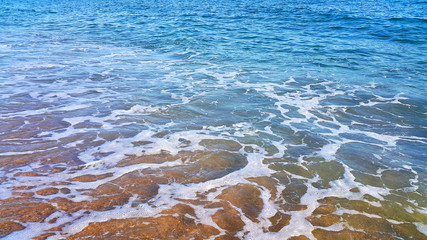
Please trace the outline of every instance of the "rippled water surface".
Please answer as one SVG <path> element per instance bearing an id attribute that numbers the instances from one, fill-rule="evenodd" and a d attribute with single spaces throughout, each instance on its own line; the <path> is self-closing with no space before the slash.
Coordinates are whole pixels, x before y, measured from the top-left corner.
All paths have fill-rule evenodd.
<path id="1" fill-rule="evenodd" d="M 427 151 L 427 44 L 427 4 L 422 1 L 397 0 L 387 1 L 274 1 L 174 1 L 170 0 L 150 1 L 76 1 L 4 1 L 0 2 L 0 227 L 0 237 L 7 239 L 360 239 L 427 239 L 426 163 Z"/>

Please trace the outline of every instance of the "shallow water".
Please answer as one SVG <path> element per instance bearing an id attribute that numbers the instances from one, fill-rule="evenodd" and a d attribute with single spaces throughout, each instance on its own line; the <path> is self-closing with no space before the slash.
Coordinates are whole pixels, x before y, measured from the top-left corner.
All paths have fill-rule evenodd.
<path id="1" fill-rule="evenodd" d="M 427 239 L 426 157 L 427 153 L 426 42 L 426 4 L 421 1 L 365 1 L 354 3 L 331 1 L 172 1 L 1 1 L 0 6 L 0 223 L 4 239 L 76 239 L 90 237 L 97 239 L 171 239 L 289 239 Z"/>

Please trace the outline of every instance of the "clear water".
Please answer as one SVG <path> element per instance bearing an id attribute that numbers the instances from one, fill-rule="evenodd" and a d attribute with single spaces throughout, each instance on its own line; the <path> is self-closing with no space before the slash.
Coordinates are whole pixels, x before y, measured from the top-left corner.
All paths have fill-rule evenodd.
<path id="1" fill-rule="evenodd" d="M 60 220 L 55 223 L 23 223 L 26 228 L 4 237 L 14 239 L 19 236 L 34 237 L 59 224 L 68 223 L 67 227 L 54 234 L 51 239 L 77 234 L 90 222 L 118 218 L 159 216 L 159 211 L 177 205 L 177 195 L 184 199 L 197 199 L 196 193 L 206 194 L 212 203 L 227 186 L 250 183 L 260 190 L 264 206 L 256 221 L 242 217 L 246 227 L 234 235 L 244 239 L 268 238 L 279 239 L 300 235 L 311 238 L 318 237 L 313 231 L 320 227 L 307 220 L 325 197 L 339 197 L 374 204 L 384 208 L 376 216 L 391 224 L 408 223 L 426 235 L 427 79 L 427 4 L 423 1 L 396 0 L 392 1 L 278 1 L 172 1 L 168 0 L 152 1 L 5 1 L 0 2 L 0 160 L 1 174 L 0 199 L 7 200 L 14 196 L 13 187 L 37 185 L 27 192 L 34 192 L 54 182 L 65 181 L 71 177 L 87 174 L 111 173 L 112 177 L 93 182 L 70 185 L 71 194 L 35 195 L 32 201 L 49 202 L 56 198 L 67 198 L 77 202 L 89 198 L 80 194 L 79 189 L 93 189 L 134 170 L 175 168 L 185 174 L 185 167 L 199 160 L 185 162 L 182 154 L 228 152 L 246 157 L 247 165 L 213 176 L 201 171 L 204 180 L 188 184 L 184 181 L 159 185 L 160 189 L 152 199 L 136 208 L 123 205 L 108 211 L 77 212 L 70 215 L 61 210 L 54 213 Z M 307 187 L 296 203 L 307 206 L 305 210 L 279 209 L 286 198 L 268 199 L 269 190 L 247 179 L 254 177 L 274 178 L 279 172 Z M 161 153 L 177 156 L 179 160 L 157 164 L 134 164 L 119 167 L 121 161 L 132 155 L 143 157 Z M 277 211 L 291 215 L 291 222 L 277 232 L 268 232 L 269 220 Z M 413 217 L 388 216 L 385 204 L 391 202 Z M 20 172 L 46 173 L 48 167 L 65 167 L 66 171 L 34 177 L 16 174 Z M 335 232 L 345 228 L 358 229 L 345 219 L 326 228 Z M 212 226 L 211 214 L 198 205 L 198 220 Z M 354 213 L 342 206 L 334 214 L 373 214 L 361 211 Z M 319 164 L 335 163 L 332 168 L 315 168 Z M 289 183 L 278 183 L 277 191 L 285 190 Z M 331 174 L 343 171 L 336 178 L 328 179 Z M 226 231 L 214 225 L 224 235 Z M 142 208 L 145 215 L 138 215 Z M 393 237 L 402 236 L 389 233 Z"/>

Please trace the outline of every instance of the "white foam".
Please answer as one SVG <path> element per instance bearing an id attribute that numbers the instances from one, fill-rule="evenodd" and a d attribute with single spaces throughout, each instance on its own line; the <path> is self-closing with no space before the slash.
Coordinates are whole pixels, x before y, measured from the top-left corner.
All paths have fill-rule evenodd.
<path id="1" fill-rule="evenodd" d="M 40 93 L 38 92 L 30 92 L 29 94 L 32 98 L 37 99 L 38 97 L 39 95 L 40 97 Z"/>
<path id="2" fill-rule="evenodd" d="M 40 64 L 24 65 L 15 67 L 18 68 L 20 70 L 31 70 L 41 68 L 63 68 L 67 66 L 62 64 L 43 63 L 38 63 Z"/>
<path id="3" fill-rule="evenodd" d="M 341 144 L 333 143 L 325 145 L 324 145 L 318 154 L 327 160 L 333 160 L 335 159 L 335 155 L 339 148 L 340 148 Z"/>
<path id="4" fill-rule="evenodd" d="M 34 191 L 44 188 L 53 181 L 63 181 L 85 174 L 113 173 L 110 177 L 91 182 L 75 182 L 68 186 L 74 196 L 71 201 L 93 200 L 90 196 L 81 194 L 78 189 L 94 189 L 100 185 L 135 170 L 180 166 L 184 164 L 181 159 L 159 164 L 139 164 L 123 167 L 114 166 L 128 155 L 139 156 L 167 152 L 175 156 L 181 151 L 206 151 L 205 147 L 199 144 L 202 139 L 224 139 L 236 141 L 254 138 L 277 148 L 278 152 L 269 156 L 266 147 L 255 144 L 243 144 L 239 152 L 247 158 L 248 164 L 243 168 L 220 178 L 204 182 L 189 184 L 170 183 L 160 185 L 159 194 L 146 203 L 134 208 L 130 205 L 137 197 L 131 198 L 129 203 L 109 211 L 85 214 L 81 211 L 68 215 L 62 212 L 53 213 L 46 221 L 58 217 L 54 227 L 70 221 L 72 223 L 63 230 L 68 235 L 79 232 L 90 223 L 132 217 L 156 217 L 163 211 L 180 202 L 176 198 L 196 200 L 198 194 L 209 192 L 205 197 L 211 201 L 217 201 L 216 197 L 227 187 L 243 183 L 254 184 L 245 179 L 249 177 L 271 176 L 274 172 L 263 163 L 264 158 L 278 158 L 286 156 L 286 151 L 296 146 L 287 142 L 287 136 L 274 131 L 269 121 L 280 121 L 295 132 L 303 130 L 315 134 L 318 129 L 328 130 L 317 134 L 330 143 L 313 150 L 310 156 L 320 156 L 329 161 L 336 160 L 336 154 L 342 144 L 355 141 L 342 138 L 343 133 L 362 135 L 379 140 L 378 146 L 392 148 L 401 140 L 425 144 L 427 138 L 408 136 L 396 136 L 365 130 L 356 130 L 351 124 L 363 124 L 353 121 L 349 124 L 337 121 L 337 112 L 345 112 L 352 106 L 323 104 L 326 99 L 346 94 L 357 99 L 356 89 L 338 85 L 330 81 L 311 80 L 313 84 L 306 84 L 291 77 L 287 80 L 277 80 L 275 84 L 265 72 L 227 71 L 219 65 L 201 63 L 197 69 L 180 69 L 183 62 L 171 60 L 166 57 L 125 48 L 106 47 L 87 44 L 70 48 L 87 53 L 96 52 L 89 60 L 90 76 L 101 74 L 108 78 L 105 89 L 99 89 L 99 83 L 83 77 L 79 82 L 59 78 L 50 84 L 32 84 L 26 77 L 43 80 L 44 76 L 34 76 L 28 71 L 27 75 L 16 75 L 14 80 L 26 84 L 23 90 L 13 89 L 12 94 L 3 96 L 11 97 L 17 93 L 24 93 L 31 89 L 30 97 L 53 107 L 2 114 L 0 118 L 24 117 L 73 111 L 101 106 L 110 107 L 109 101 L 119 99 L 125 101 L 121 109 L 114 106 L 109 115 L 101 117 L 76 115 L 65 119 L 72 126 L 55 131 L 46 130 L 37 136 L 44 140 L 60 140 L 67 137 L 88 134 L 97 135 L 104 130 L 119 129 L 131 123 L 119 121 L 132 117 L 160 116 L 174 119 L 167 110 L 178 104 L 190 104 L 196 97 L 210 94 L 210 90 L 239 89 L 249 99 L 253 93 L 271 100 L 273 104 L 260 107 L 261 123 L 247 119 L 220 126 L 208 121 L 200 131 L 191 126 L 189 131 L 172 122 L 184 123 L 178 119 L 171 121 L 167 124 L 145 123 L 141 131 L 133 137 L 119 137 L 95 147 L 84 149 L 85 136 L 63 146 L 67 148 L 82 148 L 78 157 L 85 163 L 84 168 L 74 172 L 53 173 L 46 177 L 33 177 L 17 176 L 15 182 L 0 186 L 0 196 L 4 198 L 13 197 L 9 187 L 16 185 L 38 184 Z M 315 240 L 311 233 L 314 228 L 306 219 L 318 206 L 318 199 L 332 196 L 352 199 L 363 200 L 363 195 L 368 194 L 380 200 L 389 193 L 389 189 L 373 187 L 355 181 L 350 168 L 344 164 L 345 172 L 343 178 L 330 182 L 331 189 L 317 189 L 311 184 L 319 180 L 318 176 L 307 180 L 307 193 L 302 196 L 301 203 L 307 205 L 307 210 L 286 212 L 292 215 L 291 222 L 278 233 L 263 233 L 271 224 L 268 218 L 274 215 L 279 208 L 272 199 L 268 189 L 258 185 L 264 206 L 256 223 L 245 217 L 242 211 L 236 207 L 245 223 L 245 228 L 238 235 L 250 239 L 282 239 L 303 234 Z M 162 106 L 152 99 L 145 103 L 128 97 L 119 84 L 113 82 L 115 77 L 122 80 L 139 81 L 140 75 L 124 74 L 129 68 L 133 71 L 160 73 L 158 88 L 162 96 L 168 95 L 168 105 L 161 98 Z M 28 239 L 53 226 L 46 223 L 32 223 L 26 225 L 27 229 L 11 234 L 7 239 Z M 189 204 L 196 210 L 196 221 L 218 228 L 221 235 L 226 233 L 213 222 L 211 216 L 219 209 L 209 209 Z M 362 102 L 355 106 L 372 107 L 379 104 L 401 104 L 405 98 L 397 95 L 388 99 L 374 94 L 373 98 Z M 14 67 L 12 70 L 30 70 L 38 68 L 61 68 L 75 71 L 69 67 L 79 61 L 74 59 L 62 64 L 53 64 L 48 62 Z M 74 125 L 85 122 L 101 123 L 101 127 L 78 129 Z M 0 156 L 6 156 L 37 153 L 35 151 L 0 152 Z M 79 96 L 95 89 L 99 97 L 89 100 Z M 242 73 L 255 75 L 262 80 L 252 79 L 241 83 Z M 335 214 L 361 214 L 352 210 L 339 209 Z M 136 60 L 137 65 L 122 66 L 127 57 Z M 343 229 L 342 225 L 336 224 L 324 229 L 336 231 Z M 337 125 L 338 129 L 318 124 L 319 120 Z M 157 133 L 171 130 L 165 137 L 155 137 Z M 19 168 L 28 171 L 40 166 L 33 165 Z M 418 230 L 427 232 L 425 225 L 417 224 Z M 57 194 L 39 198 L 47 199 L 65 195 Z M 286 186 L 281 185 L 277 187 L 279 196 Z M 348 190 L 356 186 L 361 192 L 353 193 Z M 372 119 L 361 115 L 368 120 L 383 123 L 382 119 Z M 410 182 L 415 186 L 419 181 L 418 176 Z M 180 138 L 191 141 L 188 145 L 181 143 Z M 139 141 L 149 142 L 141 146 L 133 145 Z M 324 91 L 312 90 L 318 86 L 324 86 Z M 107 156 L 100 158 L 98 153 L 112 153 Z M 252 147 L 254 152 L 245 152 L 245 147 Z M 380 207 L 380 202 L 369 202 L 373 206 Z M 375 84 L 371 83 L 369 91 L 374 91 Z M 313 113 L 318 113 L 329 120 L 322 119 Z M 299 156 L 298 163 L 303 163 L 303 156 Z M 380 160 L 382 156 L 379 152 L 375 157 Z M 51 239 L 59 239 L 67 236 L 58 236 Z M 303 178 L 290 173 L 293 178 Z M 102 140 L 98 135 L 93 141 Z M 190 49 L 181 54 L 192 53 Z M 394 125 L 400 128 L 411 126 Z M 4 175 L 12 177 L 13 172 Z M 204 75 L 196 78 L 194 74 Z M 197 52 L 185 60 L 191 59 Z"/>
<path id="5" fill-rule="evenodd" d="M 87 108 L 91 107 L 93 105 L 87 104 L 79 104 L 75 105 L 72 105 L 61 107 L 54 110 L 58 111 L 71 111 Z"/>
<path id="6" fill-rule="evenodd" d="M 116 116 L 123 115 L 127 115 L 142 114 L 146 114 L 156 112 L 161 110 L 164 109 L 160 107 L 146 106 L 138 105 L 134 105 L 128 110 L 116 110 L 112 112 L 112 115 L 118 117 Z"/>
<path id="7" fill-rule="evenodd" d="M 362 215 L 366 216 L 370 218 L 382 219 L 382 217 L 378 215 L 374 214 L 370 214 L 365 212 L 362 212 L 354 210 L 342 208 L 338 208 L 333 214 L 337 215 L 341 215 L 341 216 L 345 214 L 356 215 Z"/>
<path id="8" fill-rule="evenodd" d="M 419 222 L 415 222 L 414 224 L 417 228 L 417 230 L 424 234 L 426 237 L 427 235 L 427 225 L 423 223 Z"/>

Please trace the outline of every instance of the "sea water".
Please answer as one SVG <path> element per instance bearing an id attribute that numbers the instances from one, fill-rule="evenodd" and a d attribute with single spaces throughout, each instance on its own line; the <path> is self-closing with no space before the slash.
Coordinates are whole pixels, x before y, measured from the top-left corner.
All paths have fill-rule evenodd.
<path id="1" fill-rule="evenodd" d="M 298 236 L 302 239 L 326 239 L 338 236 L 368 237 L 386 239 L 427 239 L 426 161 L 427 153 L 427 3 L 415 0 L 311 1 L 241 0 L 198 1 L 172 0 L 41 1 L 3 0 L 0 5 L 0 221 L 19 227 L 2 235 L 6 239 L 28 239 L 39 236 L 51 239 L 94 237 L 105 238 L 130 238 L 132 231 L 139 231 L 135 238 L 196 238 L 285 239 Z M 185 220 L 195 229 L 172 233 L 160 228 L 150 236 L 144 223 L 130 228 L 129 221 L 143 221 L 148 226 L 166 218 L 176 220 L 177 227 Z M 51 210 L 34 219 L 24 211 L 32 205 Z M 185 206 L 193 210 L 179 218 L 176 206 Z M 90 232 L 88 226 L 101 226 L 108 223 L 111 229 Z M 100 202 L 103 197 L 115 199 L 121 194 L 122 201 Z M 110 185 L 118 185 L 121 190 L 101 190 Z M 203 234 L 200 229 L 211 229 Z"/>

